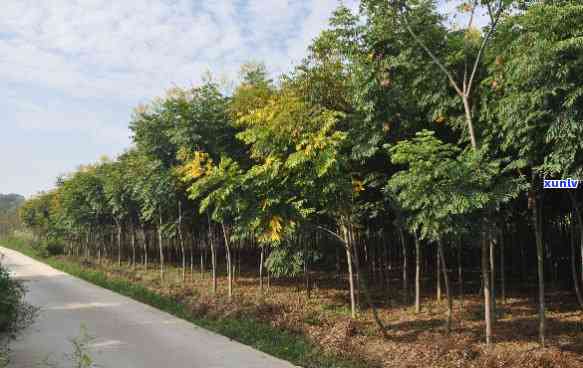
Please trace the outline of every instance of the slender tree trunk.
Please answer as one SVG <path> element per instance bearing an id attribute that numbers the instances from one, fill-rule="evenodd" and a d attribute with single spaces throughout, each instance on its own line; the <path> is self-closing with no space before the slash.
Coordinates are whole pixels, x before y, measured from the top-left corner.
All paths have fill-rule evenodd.
<path id="1" fill-rule="evenodd" d="M 408 276 L 408 253 L 404 234 L 403 229 L 399 226 L 399 233 L 402 247 L 403 257 L 403 268 L 402 272 L 403 290 L 403 294 L 404 304 L 409 304 L 409 299 Z"/>
<path id="2" fill-rule="evenodd" d="M 228 296 L 229 300 L 232 300 L 233 291 L 233 287 L 232 283 L 233 279 L 232 259 L 231 252 L 230 241 L 229 237 L 228 232 L 224 223 L 221 223 L 222 228 L 224 237 L 226 254 L 227 267 L 228 289 Z"/>
<path id="3" fill-rule="evenodd" d="M 436 293 L 437 303 L 441 303 L 442 296 L 441 281 L 441 271 L 442 267 L 441 260 L 439 256 L 439 249 L 437 249 L 436 256 L 436 265 L 437 269 L 436 276 L 436 280 L 437 284 L 436 289 Z"/>
<path id="4" fill-rule="evenodd" d="M 88 230 L 86 234 L 85 249 L 84 256 L 86 261 L 88 257 L 88 253 L 90 245 L 91 234 L 91 230 Z"/>
<path id="5" fill-rule="evenodd" d="M 356 271 L 360 285 L 368 305 L 371 308 L 375 322 L 379 328 L 384 337 L 386 338 L 388 337 L 386 329 L 379 317 L 378 312 L 372 300 L 367 284 L 366 278 L 361 273 L 360 258 L 357 252 L 353 258 Z M 348 248 L 356 251 L 356 246 L 354 230 L 349 222 L 348 227 L 348 234 L 349 244 Z"/>
<path id="6" fill-rule="evenodd" d="M 438 241 L 438 249 L 442 272 L 446 291 L 447 303 L 448 307 L 447 308 L 447 318 L 446 329 L 447 333 L 450 333 L 451 329 L 452 322 L 453 304 L 452 296 L 450 286 L 449 277 L 445 260 L 443 245 L 442 241 Z"/>
<path id="7" fill-rule="evenodd" d="M 260 246 L 260 255 L 259 274 L 259 286 L 261 295 L 263 295 L 263 282 L 264 254 L 264 247 L 262 246 Z"/>
<path id="8" fill-rule="evenodd" d="M 303 243 L 304 247 L 304 267 L 305 283 L 305 287 L 307 294 L 307 298 L 310 299 L 311 297 L 311 276 L 310 272 L 309 255 L 309 244 L 308 239 L 304 238 L 302 240 L 301 236 L 300 238 Z"/>
<path id="9" fill-rule="evenodd" d="M 200 278 L 203 279 L 204 279 L 205 264 L 205 256 L 207 251 L 204 243 L 201 243 L 200 254 Z M 204 246 L 204 250 L 203 248 Z"/>
<path id="10" fill-rule="evenodd" d="M 141 227 L 141 232 L 143 240 L 144 258 L 143 257 L 144 266 L 144 270 L 146 270 L 147 272 L 148 266 L 148 239 L 147 234 L 143 225 Z"/>
<path id="11" fill-rule="evenodd" d="M 349 287 L 351 307 L 351 316 L 354 320 L 356 317 L 356 301 L 355 290 L 353 270 L 352 263 L 352 254 L 351 249 L 347 246 L 345 246 L 346 255 L 347 259 L 348 272 L 349 282 Z"/>
<path id="12" fill-rule="evenodd" d="M 534 173 L 533 175 L 532 210 L 532 216 L 535 233 L 537 256 L 538 285 L 539 287 L 539 337 L 541 346 L 545 347 L 546 327 L 545 304 L 544 258 L 544 252 L 541 214 L 539 209 L 538 196 L 538 182 Z"/>
<path id="13" fill-rule="evenodd" d="M 209 235 L 209 244 L 211 255 L 212 277 L 212 289 L 213 295 L 217 293 L 218 286 L 217 273 L 217 258 L 215 246 L 215 242 L 214 235 L 211 229 L 211 233 Z"/>
<path id="14" fill-rule="evenodd" d="M 164 282 L 164 256 L 163 247 L 162 228 L 163 222 L 162 213 L 160 209 L 159 211 L 159 216 L 158 237 L 159 253 L 160 261 L 160 276 L 161 282 Z"/>
<path id="15" fill-rule="evenodd" d="M 116 234 L 114 230 L 112 229 L 110 232 L 110 240 L 109 245 L 111 249 L 111 253 L 112 255 L 111 260 L 113 263 L 113 256 L 115 241 Z M 104 241 L 104 254 L 107 260 L 109 254 L 107 245 L 106 245 Z"/>
<path id="16" fill-rule="evenodd" d="M 117 238 L 118 258 L 118 267 L 121 267 L 122 259 L 122 225 L 120 221 L 118 221 L 117 224 Z"/>
<path id="17" fill-rule="evenodd" d="M 336 279 L 339 280 L 341 276 L 341 268 L 340 261 L 341 263 L 340 256 L 340 250 L 337 246 L 335 249 L 336 257 Z"/>
<path id="18" fill-rule="evenodd" d="M 506 303 L 506 280 L 505 257 L 505 250 L 504 233 L 502 227 L 499 239 L 500 266 L 501 286 L 501 300 L 503 305 L 507 304 Z"/>
<path id="19" fill-rule="evenodd" d="M 352 258 L 352 250 L 350 247 L 351 245 L 349 237 L 349 232 L 347 226 L 342 223 L 341 228 L 345 244 L 344 243 L 346 253 L 347 261 L 348 272 L 349 284 L 350 300 L 351 304 L 351 316 L 354 320 L 356 317 L 356 304 L 355 291 L 353 270 L 352 263 L 353 263 Z"/>
<path id="20" fill-rule="evenodd" d="M 378 250 L 378 255 L 379 259 L 378 263 L 379 273 L 379 279 L 381 287 L 386 285 L 386 268 L 385 270 L 386 265 L 385 258 L 386 252 L 386 248 L 381 236 L 374 236 L 374 240 L 377 244 Z"/>
<path id="21" fill-rule="evenodd" d="M 381 240 L 383 249 L 383 253 L 385 272 L 385 279 L 384 277 L 385 284 L 385 288 L 387 291 L 387 297 L 389 301 L 391 297 L 390 293 L 391 287 L 391 283 L 390 279 L 391 275 L 391 271 L 389 251 L 390 244 L 387 242 L 386 237 L 384 231 L 381 235 Z"/>
<path id="22" fill-rule="evenodd" d="M 180 246 L 181 250 L 182 264 L 182 279 L 183 283 L 185 282 L 186 278 L 186 260 L 185 247 L 182 229 L 182 218 L 183 220 L 182 211 L 182 203 L 179 199 L 178 204 L 178 233 Z"/>
<path id="23" fill-rule="evenodd" d="M 267 270 L 267 286 L 266 288 L 268 292 L 269 292 L 271 284 L 271 272 L 268 268 Z"/>
<path id="24" fill-rule="evenodd" d="M 496 291 L 495 284 L 496 286 L 495 267 L 496 262 L 495 259 L 495 250 L 496 234 L 491 232 L 490 231 L 489 246 L 489 253 L 490 261 L 489 259 L 491 283 L 490 281 L 491 293 L 491 301 L 492 307 L 491 305 L 492 316 L 494 323 L 497 319 L 496 304 Z"/>
<path id="25" fill-rule="evenodd" d="M 486 343 L 489 347 L 492 342 L 492 323 L 490 293 L 490 287 L 489 264 L 489 259 L 487 237 L 487 230 L 484 230 L 481 241 L 481 259 L 482 277 L 483 287 L 485 315 L 486 332 Z"/>
<path id="26" fill-rule="evenodd" d="M 572 275 L 574 286 L 575 293 L 579 304 L 583 310 L 583 298 L 580 290 L 579 283 L 579 279 L 577 275 L 576 260 L 576 254 L 575 245 L 576 241 L 575 224 L 571 222 L 571 235 L 570 239 L 571 257 L 571 267 Z"/>
<path id="27" fill-rule="evenodd" d="M 415 261 L 416 265 L 415 274 L 415 313 L 420 313 L 420 304 L 421 270 L 421 251 L 420 242 L 416 232 L 414 235 L 416 253 L 415 256 L 416 260 Z"/>
<path id="28" fill-rule="evenodd" d="M 237 281 L 239 277 L 240 279 L 241 273 L 241 254 L 242 242 L 239 242 L 239 246 L 237 250 L 237 271 L 235 276 Z"/>
<path id="29" fill-rule="evenodd" d="M 213 294 L 217 294 L 217 288 L 218 284 L 217 279 L 217 260 L 215 246 L 215 241 L 214 232 L 213 232 L 211 219 L 209 214 L 207 212 L 208 224 L 209 228 L 208 229 L 208 236 L 209 246 L 211 253 L 212 277 L 212 290 Z"/>
<path id="30" fill-rule="evenodd" d="M 521 281 L 528 281 L 527 278 L 526 264 L 527 260 L 526 253 L 526 246 L 523 241 L 522 243 L 521 241 L 521 248 L 520 246 L 521 254 Z M 516 241 L 516 236 L 515 239 Z"/>
<path id="31" fill-rule="evenodd" d="M 131 235 L 130 233 L 131 239 L 130 239 L 132 251 L 132 257 L 131 261 L 132 269 L 136 269 L 136 244 L 135 227 L 133 223 L 130 225 L 130 229 Z"/>
<path id="32" fill-rule="evenodd" d="M 101 251 L 101 243 L 100 245 L 98 238 L 97 241 L 97 250 L 98 260 L 98 264 L 101 265 L 101 256 L 102 258 Z"/>
<path id="33" fill-rule="evenodd" d="M 194 238 L 194 234 L 193 237 L 191 244 L 190 251 L 190 280 L 193 281 L 194 279 L 194 255 L 196 247 L 195 239 Z"/>
<path id="34" fill-rule="evenodd" d="M 470 98 L 466 96 L 462 96 L 462 98 L 466 119 L 466 123 L 468 127 L 468 131 L 470 136 L 471 143 L 474 150 L 478 149 L 477 148 L 477 143 L 473 125 L 473 118 L 471 114 L 471 107 L 469 99 Z"/>
<path id="35" fill-rule="evenodd" d="M 458 250 L 457 254 L 458 272 L 459 299 L 460 303 L 460 316 L 462 316 L 463 316 L 464 308 L 464 293 L 463 274 L 462 251 L 462 244 L 461 240 L 458 240 Z M 460 321 L 462 318 L 460 317 Z"/>
<path id="36" fill-rule="evenodd" d="M 579 237 L 580 241 L 581 269 L 582 270 L 581 275 L 581 281 L 583 284 L 583 217 L 579 208 L 575 195 L 570 191 L 569 190 L 569 195 L 571 200 L 572 206 L 574 210 L 574 214 L 576 218 L 580 236 Z"/>

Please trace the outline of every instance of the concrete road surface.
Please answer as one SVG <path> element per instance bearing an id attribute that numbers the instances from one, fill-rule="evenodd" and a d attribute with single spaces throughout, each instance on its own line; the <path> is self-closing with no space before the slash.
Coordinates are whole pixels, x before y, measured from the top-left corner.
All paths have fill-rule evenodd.
<path id="1" fill-rule="evenodd" d="M 82 324 L 86 327 L 87 333 L 95 339 L 89 344 L 89 352 L 97 365 L 104 368 L 249 368 L 253 367 L 288 368 L 293 367 L 290 363 L 277 359 L 177 318 L 171 315 L 61 272 L 12 250 L 0 247 L 1 262 L 9 268 L 16 277 L 24 280 L 28 290 L 26 297 L 28 302 L 40 308 L 39 314 L 33 325 L 27 328 L 11 345 L 11 368 L 39 368 L 38 363 L 48 360 L 60 367 L 71 367 L 64 355 L 72 352 L 71 339 L 79 336 Z"/>

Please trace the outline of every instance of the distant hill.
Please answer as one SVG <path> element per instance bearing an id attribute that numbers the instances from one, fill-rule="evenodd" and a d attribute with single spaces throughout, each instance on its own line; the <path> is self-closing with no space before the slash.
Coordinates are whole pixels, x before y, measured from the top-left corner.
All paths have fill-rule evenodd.
<path id="1" fill-rule="evenodd" d="M 10 213 L 15 211 L 25 200 L 23 196 L 16 194 L 0 194 L 0 213 Z"/>

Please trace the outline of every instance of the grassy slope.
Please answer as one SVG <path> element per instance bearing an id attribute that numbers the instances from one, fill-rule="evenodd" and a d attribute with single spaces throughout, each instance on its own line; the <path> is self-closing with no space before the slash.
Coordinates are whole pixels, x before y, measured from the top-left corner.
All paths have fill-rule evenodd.
<path id="1" fill-rule="evenodd" d="M 104 273 L 100 271 L 85 269 L 76 262 L 49 257 L 44 257 L 24 240 L 20 239 L 0 240 L 0 245 L 20 252 L 62 271 L 123 295 L 152 306 L 195 324 L 233 339 L 269 354 L 304 367 L 333 368 L 340 368 L 365 367 L 363 363 L 344 360 L 321 353 L 318 348 L 304 337 L 274 327 L 267 323 L 245 318 L 228 318 L 214 319 L 206 317 L 194 317 L 185 305 L 175 301 L 168 297 L 152 291 L 142 286 L 121 278 L 109 277 Z"/>

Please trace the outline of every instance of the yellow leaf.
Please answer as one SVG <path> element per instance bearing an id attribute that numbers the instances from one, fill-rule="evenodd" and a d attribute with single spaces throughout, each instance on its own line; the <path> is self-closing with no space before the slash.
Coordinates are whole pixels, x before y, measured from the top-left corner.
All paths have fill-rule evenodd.
<path id="1" fill-rule="evenodd" d="M 357 193 L 360 192 L 364 191 L 365 189 L 364 185 L 362 181 L 357 179 L 353 179 L 352 181 L 353 191 Z"/>

